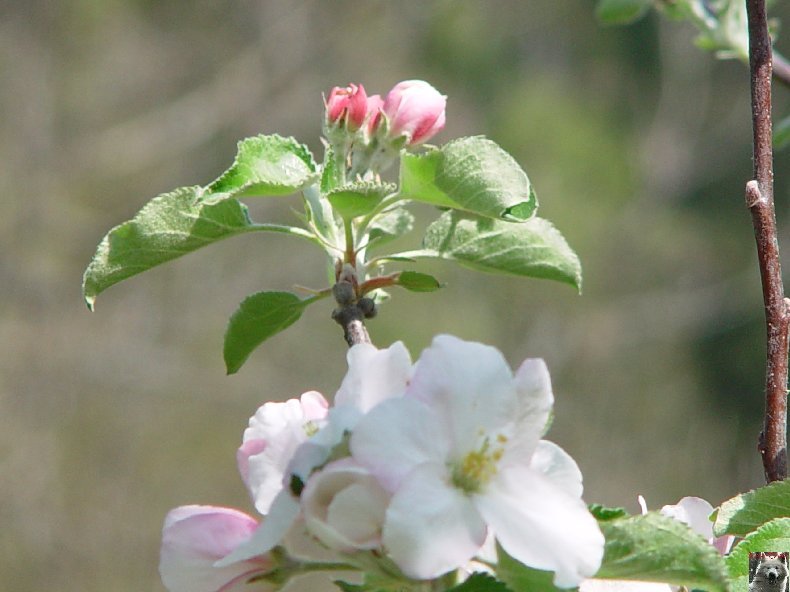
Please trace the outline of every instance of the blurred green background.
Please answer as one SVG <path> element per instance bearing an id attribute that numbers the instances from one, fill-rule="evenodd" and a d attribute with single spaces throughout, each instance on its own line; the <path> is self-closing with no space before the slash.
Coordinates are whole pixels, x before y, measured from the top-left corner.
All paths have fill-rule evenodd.
<path id="1" fill-rule="evenodd" d="M 322 254 L 288 237 L 257 235 L 229 240 L 121 284 L 99 297 L 94 315 L 87 312 L 80 295 L 80 277 L 103 233 L 133 215 L 149 198 L 178 186 L 208 183 L 231 163 L 237 139 L 263 132 L 293 135 L 320 152 L 321 93 L 353 81 L 382 94 L 401 79 L 424 78 L 449 96 L 447 128 L 435 141 L 484 133 L 509 150 L 528 172 L 541 200 L 541 214 L 558 225 L 584 264 L 584 295 L 562 284 L 483 275 L 438 262 L 414 267 L 437 275 L 448 287 L 429 295 L 399 292 L 370 325 L 371 338 L 381 347 L 402 339 L 416 358 L 435 334 L 446 332 L 498 346 L 514 366 L 527 356 L 544 356 L 555 380 L 556 418 L 550 437 L 575 456 L 585 474 L 586 500 L 635 509 L 640 492 L 654 509 L 692 494 L 716 503 L 763 482 L 756 444 L 763 405 L 763 316 L 750 218 L 743 202 L 743 188 L 752 171 L 748 72 L 742 63 L 717 61 L 693 47 L 693 29 L 652 16 L 631 27 L 599 27 L 589 0 L 387 2 L 334 0 L 208 1 L 33 0 L 0 3 L 0 484 L 0 590 L 119 591 L 162 590 L 156 570 L 161 522 L 169 508 L 186 503 L 229 505 L 253 512 L 233 458 L 248 418 L 263 401 L 289 398 L 314 388 L 331 397 L 345 372 L 345 346 L 327 303 L 310 308 L 300 322 L 259 349 L 237 376 L 225 377 L 221 351 L 225 321 L 244 297 L 253 291 L 322 284 L 324 274 Z M 790 253 L 788 152 L 776 155 L 776 197 L 782 246 Z M 248 200 L 257 220 L 291 222 L 299 199 Z M 434 212 L 426 207 L 405 246 L 414 247 Z M 790 114 L 789 92 L 776 88 L 777 113 Z M 790 23 L 789 7 L 781 2 L 775 14 Z"/>

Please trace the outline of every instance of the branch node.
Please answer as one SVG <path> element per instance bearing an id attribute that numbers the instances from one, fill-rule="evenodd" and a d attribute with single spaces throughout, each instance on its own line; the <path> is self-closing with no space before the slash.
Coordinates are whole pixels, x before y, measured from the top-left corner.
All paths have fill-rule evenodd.
<path id="1" fill-rule="evenodd" d="M 751 180 L 746 183 L 745 196 L 746 204 L 749 209 L 752 209 L 760 203 L 765 201 L 759 188 L 759 183 L 755 180 Z"/>

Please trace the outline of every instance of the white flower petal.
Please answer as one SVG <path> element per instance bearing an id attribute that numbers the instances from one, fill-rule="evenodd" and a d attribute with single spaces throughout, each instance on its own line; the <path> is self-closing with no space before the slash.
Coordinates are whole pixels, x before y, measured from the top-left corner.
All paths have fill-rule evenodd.
<path id="1" fill-rule="evenodd" d="M 545 476 L 525 467 L 510 466 L 498 472 L 483 494 L 475 496 L 475 504 L 505 550 L 516 559 L 531 567 L 555 572 L 554 583 L 559 587 L 576 587 L 584 578 L 595 575 L 603 557 L 604 538 L 595 520 L 579 497 L 572 496 Z"/>
<path id="2" fill-rule="evenodd" d="M 553 404 L 553 395 L 550 376 L 545 363 L 542 359 L 535 358 L 525 360 L 516 372 L 514 382 L 518 399 L 518 414 L 514 419 L 516 426 L 515 431 L 516 437 L 512 443 L 512 447 L 518 447 L 523 455 L 531 455 L 538 440 L 544 433 L 549 419 Z"/>
<path id="3" fill-rule="evenodd" d="M 713 539 L 713 524 L 709 518 L 714 510 L 711 504 L 702 498 L 694 497 L 684 497 L 676 505 L 667 505 L 662 508 L 660 512 L 661 514 L 678 520 L 686 524 L 693 530 L 708 540 Z"/>
<path id="4" fill-rule="evenodd" d="M 402 395 L 410 378 L 412 366 L 410 356 L 402 342 L 397 342 L 386 349 L 380 350 L 369 344 L 359 344 L 352 347 L 347 355 L 349 369 L 334 400 L 336 406 L 352 405 L 364 414 L 384 400 Z"/>
<path id="5" fill-rule="evenodd" d="M 310 478 L 301 496 L 301 501 L 305 523 L 309 531 L 330 548 L 342 551 L 351 552 L 358 549 L 371 549 L 380 547 L 381 530 L 390 496 L 381 487 L 373 475 L 350 458 L 346 458 L 329 464 Z"/>
<path id="6" fill-rule="evenodd" d="M 456 455 L 461 456 L 480 447 L 481 440 L 511 423 L 517 412 L 517 397 L 512 373 L 502 354 L 495 348 L 478 343 L 464 341 L 450 335 L 441 335 L 434 338 L 432 345 L 423 352 L 415 367 L 414 375 L 407 391 L 407 397 L 417 398 L 435 409 L 449 427 Z"/>
<path id="7" fill-rule="evenodd" d="M 449 440 L 445 430 L 445 424 L 434 411 L 415 399 L 399 398 L 385 401 L 372 410 L 359 421 L 351 437 L 350 448 L 354 459 L 376 476 L 384 488 L 391 492 L 395 491 L 404 477 L 417 465 L 429 461 L 445 463 L 448 452 Z"/>
<path id="8" fill-rule="evenodd" d="M 251 537 L 258 524 L 255 519 L 239 511 L 227 508 L 207 506 L 184 506 L 171 511 L 166 518 L 163 530 L 159 570 L 164 585 L 171 592 L 215 592 L 221 589 L 226 590 L 233 584 L 238 582 L 245 583 L 251 576 L 268 571 L 274 563 L 265 555 L 250 558 L 246 561 L 222 568 L 213 567 L 214 562 L 232 551 Z"/>
<path id="9" fill-rule="evenodd" d="M 425 579 L 437 577 L 468 562 L 485 542 L 487 528 L 468 496 L 446 483 L 446 468 L 440 464 L 425 464 L 416 468 L 405 480 L 394 496 L 387 511 L 383 535 L 383 542 L 390 556 L 406 575 L 418 579 Z"/>
<path id="10" fill-rule="evenodd" d="M 298 517 L 300 508 L 298 501 L 284 488 L 275 498 L 272 504 L 270 513 L 248 540 L 230 553 L 214 563 L 215 567 L 225 567 L 268 552 L 283 541 L 286 534 L 290 529 Z"/>
<path id="11" fill-rule="evenodd" d="M 585 579 L 579 587 L 579 592 L 673 592 L 673 588 L 669 584 L 653 582 L 639 581 L 612 580 L 596 579 Z"/>
<path id="12" fill-rule="evenodd" d="M 242 446 L 239 450 L 240 468 L 245 479 L 257 510 L 262 514 L 267 514 L 274 498 L 281 490 L 284 475 L 297 447 L 307 440 L 311 429 L 318 429 L 326 416 L 328 404 L 320 393 L 312 391 L 302 395 L 300 400 L 292 399 L 283 403 L 275 402 L 266 403 L 257 410 L 244 433 Z M 265 443 L 260 452 L 253 454 L 247 448 L 249 441 L 261 441 Z"/>
<path id="13" fill-rule="evenodd" d="M 571 456 L 560 447 L 552 442 L 540 440 L 531 461 L 530 468 L 546 476 L 556 485 L 563 489 L 572 497 L 581 497 L 583 492 L 582 475 L 578 466 Z"/>

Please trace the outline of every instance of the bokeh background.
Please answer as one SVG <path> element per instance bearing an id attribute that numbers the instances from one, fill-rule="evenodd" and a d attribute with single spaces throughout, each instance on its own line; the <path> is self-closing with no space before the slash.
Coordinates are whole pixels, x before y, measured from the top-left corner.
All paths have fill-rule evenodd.
<path id="1" fill-rule="evenodd" d="M 477 274 L 442 262 L 416 266 L 447 283 L 439 294 L 398 293 L 370 325 L 371 336 L 381 347 L 402 339 L 416 357 L 435 334 L 445 332 L 497 345 L 514 366 L 527 356 L 544 356 L 555 380 L 556 418 L 551 436 L 577 459 L 585 475 L 586 500 L 635 509 L 640 492 L 654 509 L 692 494 L 715 503 L 763 482 L 756 441 L 761 422 L 764 343 L 762 309 L 750 219 L 743 203 L 743 188 L 752 171 L 748 72 L 742 63 L 718 61 L 693 47 L 693 29 L 652 16 L 631 27 L 607 28 L 596 23 L 589 0 L 408 1 L 288 0 L 251 1 L 7 0 L 0 11 L 0 590 L 163 591 L 156 570 L 161 522 L 169 508 L 191 502 L 251 508 L 233 457 L 247 419 L 263 401 L 290 398 L 312 388 L 332 396 L 345 372 L 345 345 L 327 304 L 311 307 L 300 322 L 259 349 L 237 375 L 226 378 L 220 349 L 226 320 L 246 294 L 263 289 L 289 289 L 294 283 L 319 287 L 325 276 L 322 254 L 288 237 L 257 235 L 229 240 L 122 283 L 101 296 L 92 315 L 81 300 L 80 277 L 103 233 L 133 215 L 149 198 L 178 186 L 209 183 L 232 162 L 237 139 L 263 132 L 293 135 L 320 152 L 321 93 L 353 81 L 382 94 L 401 79 L 425 78 L 449 96 L 447 128 L 436 141 L 483 133 L 500 143 L 522 163 L 538 191 L 542 213 L 560 228 L 584 264 L 584 295 L 561 284 Z M 782 244 L 790 253 L 788 152 L 776 157 L 776 196 Z M 251 202 L 256 220 L 291 222 L 300 200 L 295 197 Z M 426 207 L 405 246 L 415 247 L 434 212 Z M 780 86 L 775 93 L 778 114 L 790 114 L 789 92 Z M 778 2 L 776 15 L 790 23 L 790 9 Z"/>

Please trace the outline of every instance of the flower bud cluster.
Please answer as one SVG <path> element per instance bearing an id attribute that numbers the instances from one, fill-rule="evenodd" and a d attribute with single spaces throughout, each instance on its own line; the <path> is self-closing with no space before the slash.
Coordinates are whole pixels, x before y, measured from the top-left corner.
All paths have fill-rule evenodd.
<path id="1" fill-rule="evenodd" d="M 550 378 L 542 359 L 528 359 L 513 373 L 497 349 L 440 335 L 414 365 L 401 342 L 381 351 L 366 343 L 352 347 L 348 354 L 349 370 L 331 404 L 314 390 L 284 403 L 265 403 L 250 420 L 237 455 L 238 467 L 262 521 L 235 510 L 205 506 L 185 506 L 171 511 L 164 525 L 160 570 L 165 586 L 172 592 L 228 590 L 251 579 L 282 585 L 295 556 L 306 557 L 305 548 L 362 570 L 371 569 L 371 561 L 382 561 L 381 571 L 391 573 L 395 565 L 405 577 L 428 581 L 465 568 L 489 550 L 495 541 L 513 557 L 532 567 L 555 572 L 554 585 L 572 588 L 598 571 L 603 552 L 603 535 L 582 500 L 581 474 L 573 459 L 557 445 L 541 439 L 550 415 L 553 401 Z M 308 564 L 300 563 L 297 571 L 304 572 Z"/>
<path id="2" fill-rule="evenodd" d="M 375 174 L 385 169 L 394 159 L 402 148 L 415 147 L 427 141 L 444 128 L 445 120 L 446 97 L 425 81 L 410 80 L 397 83 L 383 99 L 379 94 L 369 96 L 362 85 L 350 84 L 346 87 L 334 87 L 325 100 L 324 133 L 336 157 L 336 161 L 354 177 L 364 177 L 368 170 Z"/>

